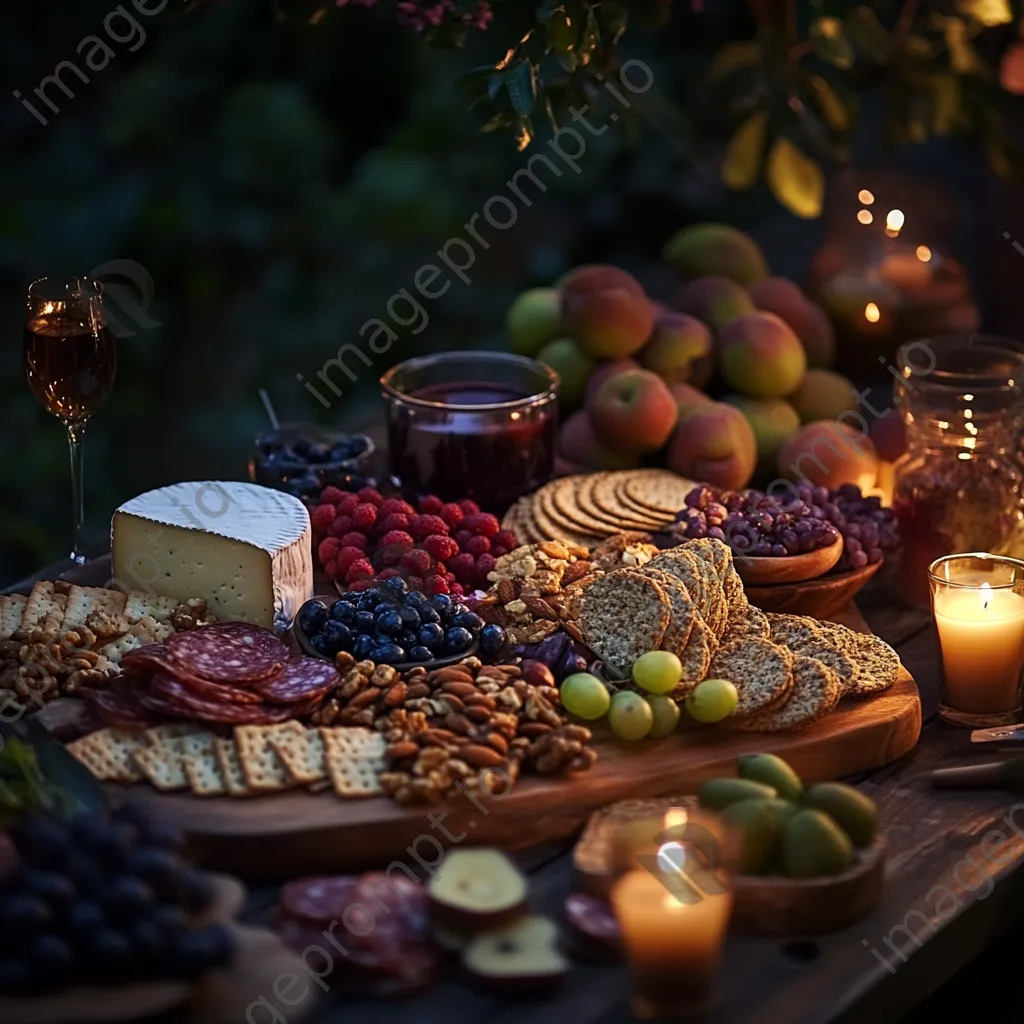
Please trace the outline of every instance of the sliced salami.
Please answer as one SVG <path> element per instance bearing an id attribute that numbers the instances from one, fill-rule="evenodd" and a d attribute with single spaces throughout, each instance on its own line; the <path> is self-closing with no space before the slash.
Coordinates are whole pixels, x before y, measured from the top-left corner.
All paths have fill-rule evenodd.
<path id="1" fill-rule="evenodd" d="M 88 711 L 106 726 L 125 729 L 145 729 L 157 724 L 158 719 L 135 698 L 112 690 L 87 688 L 83 687 L 76 693 L 84 702 Z"/>
<path id="2" fill-rule="evenodd" d="M 253 725 L 272 724 L 287 720 L 295 715 L 296 705 L 247 704 L 215 701 L 196 693 L 175 677 L 165 673 L 159 672 L 154 674 L 148 692 L 139 696 L 144 706 L 180 717 L 196 718 L 208 722 L 238 725 L 249 724 Z"/>
<path id="3" fill-rule="evenodd" d="M 171 657 L 191 673 L 206 680 L 221 682 L 250 683 L 264 679 L 278 671 L 290 655 L 287 647 L 271 632 L 260 627 L 238 622 L 226 622 L 202 626 L 192 630 L 175 633 L 168 638 L 167 646 Z"/>
<path id="4" fill-rule="evenodd" d="M 351 904 L 357 902 L 356 894 L 360 878 L 353 876 L 314 876 L 292 880 L 283 887 L 279 900 L 279 909 L 287 916 L 311 923 L 328 924 L 334 921 L 340 922 Z"/>
<path id="5" fill-rule="evenodd" d="M 253 691 L 270 703 L 295 703 L 324 697 L 334 689 L 341 675 L 335 666 L 320 659 L 302 656 L 292 656 L 277 673 L 255 684 Z"/>
<path id="6" fill-rule="evenodd" d="M 132 679 L 145 679 L 155 672 L 162 672 L 172 676 L 183 683 L 200 696 L 215 701 L 226 701 L 234 703 L 255 704 L 263 703 L 261 695 L 254 690 L 206 679 L 190 671 L 170 655 L 166 645 L 156 644 L 141 648 L 125 656 L 122 660 L 122 671 Z"/>

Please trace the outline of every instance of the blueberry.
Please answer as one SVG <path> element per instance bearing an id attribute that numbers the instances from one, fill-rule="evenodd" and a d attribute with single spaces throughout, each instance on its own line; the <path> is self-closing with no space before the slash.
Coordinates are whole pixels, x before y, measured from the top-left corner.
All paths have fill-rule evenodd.
<path id="1" fill-rule="evenodd" d="M 343 462 L 352 457 L 349 444 L 346 442 L 341 442 L 334 445 L 330 452 L 330 461 L 333 463 Z"/>
<path id="2" fill-rule="evenodd" d="M 467 629 L 455 626 L 446 630 L 441 652 L 444 655 L 452 655 L 461 653 L 468 649 L 473 643 L 473 636 Z"/>
<path id="3" fill-rule="evenodd" d="M 400 614 L 394 610 L 388 610 L 376 618 L 376 627 L 378 631 L 393 636 L 397 635 L 403 629 L 403 623 Z"/>
<path id="4" fill-rule="evenodd" d="M 203 929 L 201 933 L 207 946 L 208 951 L 207 966 L 216 968 L 223 967 L 230 962 L 234 949 L 234 941 L 231 934 L 223 925 L 213 924 Z"/>
<path id="5" fill-rule="evenodd" d="M 469 612 L 469 608 L 464 604 L 457 602 L 453 602 L 449 609 L 448 616 L 453 619 L 458 616 Z"/>
<path id="6" fill-rule="evenodd" d="M 506 635 L 504 630 L 501 626 L 492 623 L 484 625 L 480 633 L 480 646 L 482 651 L 490 655 L 497 655 L 503 647 L 506 641 Z"/>
<path id="7" fill-rule="evenodd" d="M 164 962 L 166 969 L 172 977 L 191 980 L 198 977 L 207 966 L 207 949 L 200 932 L 185 932 L 174 942 Z"/>
<path id="8" fill-rule="evenodd" d="M 308 639 L 309 646 L 318 655 L 327 659 L 331 659 L 336 652 L 332 652 L 329 645 L 322 635 L 316 635 Z"/>
<path id="9" fill-rule="evenodd" d="M 400 608 L 398 612 L 404 628 L 416 630 L 421 624 L 421 617 L 415 608 L 407 606 Z"/>
<path id="10" fill-rule="evenodd" d="M 408 659 L 412 662 L 427 662 L 433 659 L 433 653 L 429 648 L 419 645 L 411 647 L 408 651 Z"/>
<path id="11" fill-rule="evenodd" d="M 430 623 L 437 624 L 441 623 L 441 617 L 436 609 L 427 604 L 417 609 L 422 623 L 426 624 Z"/>
<path id="12" fill-rule="evenodd" d="M 374 616 L 373 612 L 367 611 L 358 611 L 356 614 L 355 628 L 361 633 L 372 633 L 377 627 L 377 620 Z"/>
<path id="13" fill-rule="evenodd" d="M 357 636 L 353 644 L 351 652 L 354 657 L 359 660 L 364 660 L 368 658 L 374 646 L 373 637 L 365 633 Z"/>
<path id="14" fill-rule="evenodd" d="M 170 904 L 159 904 L 150 911 L 149 918 L 166 937 L 170 938 L 175 937 L 186 931 L 188 927 L 188 918 L 185 911 L 179 906 Z"/>
<path id="15" fill-rule="evenodd" d="M 332 604 L 328 612 L 330 618 L 350 626 L 354 623 L 357 610 L 355 605 L 345 600 L 338 600 Z"/>
<path id="16" fill-rule="evenodd" d="M 395 640 L 399 645 L 407 649 L 418 645 L 418 635 L 415 630 L 404 629 L 400 631 Z"/>
<path id="17" fill-rule="evenodd" d="M 306 457 L 309 462 L 315 464 L 322 464 L 328 462 L 331 456 L 331 450 L 328 445 L 319 443 L 311 443 L 308 447 Z"/>
<path id="18" fill-rule="evenodd" d="M 377 632 L 372 635 L 373 646 L 387 646 L 396 642 L 396 638 L 388 634 Z"/>
<path id="19" fill-rule="evenodd" d="M 27 932 L 37 931 L 46 927 L 52 919 L 52 913 L 47 903 L 35 896 L 25 893 L 15 892 L 0 902 L 0 920 L 4 929 Z"/>
<path id="20" fill-rule="evenodd" d="M 45 817 L 33 818 L 29 817 L 18 822 L 9 829 L 9 836 L 25 862 L 44 868 L 59 868 L 64 865 L 69 851 L 69 837 L 67 829 L 58 822 Z"/>
<path id="21" fill-rule="evenodd" d="M 406 606 L 414 608 L 418 611 L 424 606 L 429 603 L 429 599 L 421 591 L 409 591 L 405 596 L 404 602 Z"/>
<path id="22" fill-rule="evenodd" d="M 348 626 L 331 618 L 324 626 L 319 636 L 326 646 L 329 654 L 334 654 L 342 650 L 348 650 L 352 644 L 352 632 Z"/>
<path id="23" fill-rule="evenodd" d="M 303 460 L 308 459 L 309 451 L 313 443 L 308 438 L 302 437 L 298 437 L 293 439 L 285 449 L 287 452 L 288 448 L 293 452 L 296 458 Z"/>
<path id="24" fill-rule="evenodd" d="M 130 875 L 123 875 L 116 878 L 103 901 L 104 909 L 116 920 L 131 921 L 155 902 L 155 893 L 147 883 Z"/>
<path id="25" fill-rule="evenodd" d="M 384 584 L 388 592 L 394 596 L 399 597 L 406 594 L 408 586 L 405 580 L 399 576 L 388 577 Z"/>
<path id="26" fill-rule="evenodd" d="M 103 912 L 98 904 L 90 901 L 76 901 L 69 910 L 65 919 L 69 932 L 80 939 L 88 940 L 92 933 L 103 926 L 105 918 Z"/>
<path id="27" fill-rule="evenodd" d="M 452 616 L 450 620 L 450 625 L 464 628 L 472 632 L 481 629 L 484 623 L 480 616 L 470 611 L 466 611 Z"/>
<path id="28" fill-rule="evenodd" d="M 55 988 L 59 986 L 59 980 L 70 972 L 73 962 L 73 954 L 67 943 L 53 933 L 45 933 L 36 937 L 29 943 L 26 951 L 29 962 L 41 973 L 47 976 L 48 981 L 52 981 Z"/>
<path id="29" fill-rule="evenodd" d="M 427 623 L 419 628 L 417 635 L 417 640 L 420 645 L 433 650 L 439 647 L 444 642 L 444 631 L 440 625 L 435 623 Z"/>
<path id="30" fill-rule="evenodd" d="M 298 616 L 299 626 L 306 635 L 311 637 L 319 633 L 327 619 L 328 615 L 327 607 L 323 601 L 316 599 L 303 603 Z"/>
<path id="31" fill-rule="evenodd" d="M 76 895 L 76 887 L 72 880 L 65 874 L 37 869 L 29 868 L 20 873 L 15 883 L 18 889 L 39 898 L 48 904 L 52 909 L 60 911 L 71 905 Z"/>
<path id="32" fill-rule="evenodd" d="M 160 928 L 150 919 L 144 918 L 134 923 L 128 932 L 132 948 L 136 951 L 140 958 L 147 959 L 160 956 L 167 948 L 165 937 Z"/>
<path id="33" fill-rule="evenodd" d="M 364 605 L 371 610 L 383 601 L 387 599 L 387 593 L 381 587 L 372 587 L 362 592 L 359 606 L 361 609 Z"/>
<path id="34" fill-rule="evenodd" d="M 350 591 L 342 594 L 340 599 L 355 605 L 363 595 L 363 593 L 358 591 Z"/>
<path id="35" fill-rule="evenodd" d="M 430 604 L 438 613 L 442 615 L 446 614 L 453 604 L 451 597 L 445 594 L 437 594 L 430 599 Z"/>
<path id="36" fill-rule="evenodd" d="M 179 876 L 179 900 L 186 910 L 192 913 L 199 913 L 208 909 L 214 899 L 215 887 L 211 876 L 206 872 L 190 867 Z"/>
<path id="37" fill-rule="evenodd" d="M 121 932 L 108 928 L 102 928 L 94 933 L 86 949 L 90 960 L 108 977 L 119 973 L 131 956 L 131 945 L 126 935 Z"/>
<path id="38" fill-rule="evenodd" d="M 379 664 L 401 664 L 407 660 L 405 650 L 396 644 L 375 646 L 371 651 L 369 655 L 369 659 Z"/>

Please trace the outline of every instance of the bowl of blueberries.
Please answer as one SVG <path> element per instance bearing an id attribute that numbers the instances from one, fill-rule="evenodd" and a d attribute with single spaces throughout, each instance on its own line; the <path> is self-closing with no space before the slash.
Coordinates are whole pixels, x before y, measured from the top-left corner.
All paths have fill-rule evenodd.
<path id="1" fill-rule="evenodd" d="M 353 490 L 374 485 L 373 467 L 375 446 L 371 438 L 361 434 L 351 434 L 309 423 L 283 424 L 256 437 L 254 454 L 249 459 L 249 475 L 252 482 L 284 491 L 302 499 L 315 499 L 326 486 L 332 485 L 342 489 Z"/>
<path id="2" fill-rule="evenodd" d="M 341 650 L 347 652 L 357 659 L 392 665 L 401 670 L 420 665 L 433 668 L 455 663 L 480 650 L 484 653 L 497 654 L 505 644 L 504 630 L 493 624 L 485 625 L 482 619 L 465 605 L 447 595 L 441 594 L 430 597 L 418 591 L 411 591 L 401 577 L 391 577 L 377 586 L 361 591 L 346 592 L 335 602 L 315 597 L 301 606 L 293 627 L 297 642 L 306 654 L 332 661 Z"/>

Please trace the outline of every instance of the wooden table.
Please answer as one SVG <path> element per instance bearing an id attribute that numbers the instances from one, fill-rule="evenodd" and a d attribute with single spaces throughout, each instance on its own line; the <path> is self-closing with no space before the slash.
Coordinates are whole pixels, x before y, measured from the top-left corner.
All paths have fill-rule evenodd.
<path id="1" fill-rule="evenodd" d="M 1024 800 L 1015 817 L 1021 836 L 1004 820 L 1016 801 L 1008 792 L 934 791 L 922 777 L 931 767 L 979 760 L 993 751 L 971 752 L 968 732 L 950 729 L 937 721 L 938 653 L 929 615 L 895 606 L 878 585 L 859 602 L 873 629 L 895 646 L 920 687 L 926 723 L 918 748 L 900 761 L 855 781 L 878 802 L 890 850 L 883 901 L 872 915 L 847 930 L 818 939 L 790 941 L 734 936 L 728 940 L 717 1009 L 698 1019 L 704 1024 L 823 1024 L 827 1022 L 899 1022 L 1016 923 L 1024 907 Z M 335 1024 L 361 1019 L 369 1024 L 402 1024 L 412 1018 L 429 1024 L 511 1024 L 528 1018 L 531 1024 L 606 1024 L 631 1019 L 625 967 L 577 965 L 559 997 L 533 1003 L 490 997 L 453 979 L 414 1000 L 394 1003 L 327 996 L 310 1018 L 311 1024 Z M 534 909 L 559 919 L 562 900 L 573 887 L 568 845 L 530 849 L 518 858 L 531 877 Z M 250 913 L 263 918 L 276 896 L 272 890 L 253 892 Z"/>

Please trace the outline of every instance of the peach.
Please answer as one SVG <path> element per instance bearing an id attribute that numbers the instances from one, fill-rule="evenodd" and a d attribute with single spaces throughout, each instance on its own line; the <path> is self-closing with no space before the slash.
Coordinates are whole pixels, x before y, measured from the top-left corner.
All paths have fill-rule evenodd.
<path id="1" fill-rule="evenodd" d="M 597 363 L 588 380 L 585 399 L 585 406 L 589 408 L 598 390 L 605 380 L 629 370 L 643 369 L 638 361 L 628 358 L 610 361 Z"/>
<path id="2" fill-rule="evenodd" d="M 760 467 L 774 467 L 777 453 L 780 447 L 801 428 L 801 420 L 795 408 L 786 399 L 761 399 L 740 395 L 731 395 L 723 399 L 726 403 L 735 406 L 745 415 L 753 430 L 757 445 L 758 462 Z"/>
<path id="3" fill-rule="evenodd" d="M 780 475 L 795 480 L 805 480 L 815 486 L 836 487 L 846 483 L 855 483 L 863 489 L 874 487 L 877 478 L 878 464 L 876 449 L 868 434 L 867 421 L 855 413 L 847 416 L 858 421 L 856 426 L 843 420 L 823 420 L 809 423 L 780 447 L 777 458 L 777 469 Z"/>
<path id="4" fill-rule="evenodd" d="M 552 288 L 533 288 L 523 292 L 516 298 L 506 314 L 505 323 L 506 335 L 513 351 L 522 355 L 535 356 L 545 344 L 558 338 L 561 332 L 561 299 L 557 290 Z"/>
<path id="5" fill-rule="evenodd" d="M 694 363 L 709 356 L 712 349 L 712 338 L 708 327 L 699 320 L 684 313 L 666 311 L 657 313 L 652 336 L 639 355 L 640 362 L 668 382 L 690 380 Z"/>
<path id="6" fill-rule="evenodd" d="M 771 313 L 757 311 L 736 318 L 730 322 L 717 338 L 722 376 L 729 386 L 739 392 L 755 397 L 783 397 L 799 387 L 806 371 L 806 358 L 802 345 L 794 332 L 782 319 Z"/>
<path id="7" fill-rule="evenodd" d="M 676 293 L 674 301 L 676 308 L 705 322 L 717 334 L 735 317 L 755 311 L 756 306 L 748 290 L 732 279 L 721 276 L 706 276 L 695 279 L 684 286 Z"/>
<path id="8" fill-rule="evenodd" d="M 676 271 L 688 278 L 709 275 L 722 275 L 746 285 L 762 279 L 768 275 L 767 261 L 759 246 L 752 238 L 735 228 L 722 224 L 704 223 L 690 226 L 675 233 L 666 243 L 663 249 L 663 258 Z"/>
<path id="9" fill-rule="evenodd" d="M 641 454 L 655 451 L 666 442 L 677 421 L 678 411 L 675 400 L 666 383 L 655 374 L 647 370 L 633 370 L 607 378 L 597 391 L 587 411 L 598 440 L 613 451 L 631 454 Z"/>
<path id="10" fill-rule="evenodd" d="M 748 484 L 756 466 L 757 446 L 753 430 L 743 413 L 732 406 L 722 403 L 695 404 L 683 412 L 666 452 L 666 461 L 669 468 L 682 475 L 726 489 L 740 489 Z"/>
<path id="11" fill-rule="evenodd" d="M 593 362 L 581 352 L 575 342 L 563 338 L 550 342 L 541 349 L 536 358 L 556 371 L 560 376 L 559 407 L 562 411 L 570 411 L 578 408 L 583 402 L 589 378 L 594 366 Z"/>
<path id="12" fill-rule="evenodd" d="M 567 281 L 562 291 L 562 321 L 565 334 L 577 341 L 583 353 L 592 359 L 614 359 L 632 355 L 644 346 L 650 336 L 654 323 L 654 308 L 640 287 L 631 276 L 619 270 L 631 283 L 626 284 L 600 267 L 600 271 L 587 275 L 579 273 Z"/>
<path id="13" fill-rule="evenodd" d="M 857 405 L 856 391 L 851 381 L 839 374 L 826 369 L 809 369 L 800 385 L 788 398 L 804 423 L 820 420 L 837 419 L 842 413 L 856 409 Z"/>
<path id="14" fill-rule="evenodd" d="M 632 274 L 613 265 L 599 264 L 587 264 L 571 270 L 555 283 L 563 296 L 577 296 L 612 289 L 621 289 L 632 292 L 638 296 L 645 295 L 643 288 Z"/>
<path id="15" fill-rule="evenodd" d="M 679 381 L 671 384 L 670 389 L 676 401 L 680 416 L 692 406 L 712 404 L 713 400 L 703 391 L 689 383 Z"/>
<path id="16" fill-rule="evenodd" d="M 836 342 L 834 329 L 823 309 L 807 297 L 795 283 L 785 278 L 771 277 L 751 285 L 749 294 L 757 308 L 778 315 L 792 328 L 803 345 L 809 367 L 826 368 L 832 365 L 836 356 Z"/>
<path id="17" fill-rule="evenodd" d="M 587 414 L 583 409 L 573 413 L 561 424 L 557 446 L 557 456 L 574 467 L 573 471 L 614 470 L 634 468 L 640 463 L 637 456 L 614 452 L 602 445 L 595 434 Z"/>

